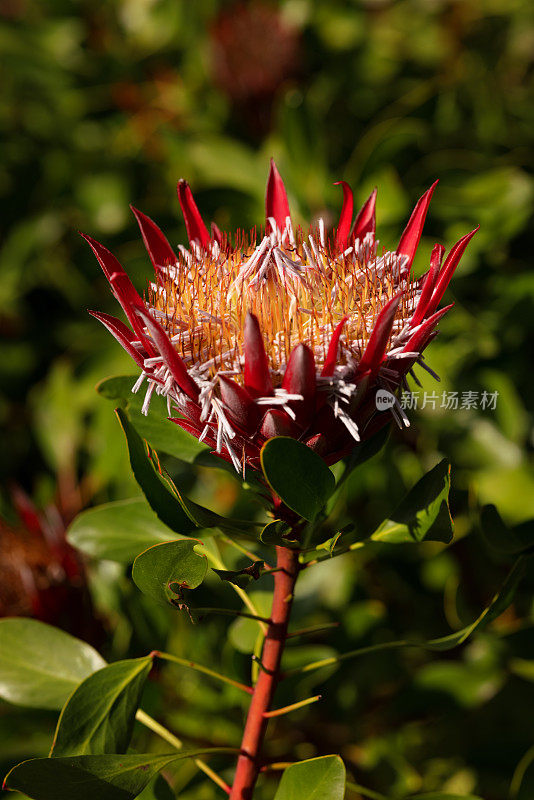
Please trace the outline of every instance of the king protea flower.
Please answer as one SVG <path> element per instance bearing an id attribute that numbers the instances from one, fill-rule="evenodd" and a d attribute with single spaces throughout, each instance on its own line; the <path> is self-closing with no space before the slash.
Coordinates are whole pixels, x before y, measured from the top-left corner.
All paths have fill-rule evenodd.
<path id="1" fill-rule="evenodd" d="M 179 244 L 177 255 L 158 226 L 139 210 L 133 209 L 155 273 L 143 300 L 116 258 L 102 245 L 86 236 L 131 326 L 105 313 L 91 312 L 121 344 L 142 371 L 133 391 L 147 381 L 145 414 L 153 392 L 166 396 L 171 419 L 241 471 L 259 468 L 262 444 L 279 434 L 299 439 L 332 465 L 393 418 L 400 424 L 409 424 L 397 398 L 389 410 L 377 411 L 375 397 L 380 388 L 394 394 L 416 363 L 426 368 L 423 351 L 436 333 L 437 323 L 451 307 L 437 308 L 474 230 L 456 242 L 443 262 L 444 247 L 435 244 L 428 271 L 419 279 L 410 272 L 436 182 L 419 199 L 395 251 L 381 249 L 375 235 L 375 189 L 353 220 L 353 194 L 348 184 L 342 180 L 343 204 L 337 228 L 328 233 L 321 218 L 306 231 L 293 227 L 285 186 L 272 160 L 266 194 L 266 227 L 260 232 L 222 234 L 214 223 L 208 232 L 186 181 L 178 182 L 178 195 L 189 238 L 189 249 Z"/>

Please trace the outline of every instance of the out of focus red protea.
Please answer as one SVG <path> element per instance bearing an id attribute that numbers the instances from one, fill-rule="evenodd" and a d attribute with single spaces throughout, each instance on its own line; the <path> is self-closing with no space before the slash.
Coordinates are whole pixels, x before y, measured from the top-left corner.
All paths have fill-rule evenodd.
<path id="1" fill-rule="evenodd" d="M 226 5 L 217 16 L 211 29 L 212 75 L 214 82 L 230 100 L 242 121 L 253 133 L 258 134 L 270 128 L 273 100 L 280 91 L 299 72 L 300 52 L 300 36 L 297 28 L 288 21 L 283 9 L 274 4 L 256 0 Z"/>
<path id="2" fill-rule="evenodd" d="M 68 544 L 65 536 L 67 521 L 60 508 L 55 505 L 48 506 L 44 511 L 38 509 L 20 487 L 12 487 L 11 496 L 15 521 L 11 524 L 0 516 L 0 550 L 2 554 L 0 561 L 0 617 L 13 616 L 31 616 L 40 620 L 60 627 L 94 642 L 99 641 L 102 634 L 102 627 L 95 615 L 88 587 L 85 567 L 76 551 Z"/>
<path id="3" fill-rule="evenodd" d="M 380 251 L 375 234 L 375 189 L 353 220 L 353 193 L 342 180 L 343 204 L 337 229 L 327 233 L 322 219 L 307 231 L 293 228 L 285 187 L 273 161 L 266 192 L 266 229 L 259 235 L 238 233 L 233 237 L 221 233 L 214 224 L 207 230 L 186 181 L 178 183 L 178 194 L 189 237 L 189 250 L 180 244 L 177 256 L 156 223 L 133 208 L 156 275 L 144 301 L 115 257 L 103 246 L 85 235 L 132 327 L 104 313 L 90 312 L 106 326 L 142 370 L 133 392 L 147 381 L 145 412 L 153 392 L 167 396 L 169 415 L 179 412 L 174 421 L 242 471 L 246 465 L 258 470 L 261 446 L 271 437 L 283 435 L 300 439 L 332 465 L 393 418 L 400 424 L 409 424 L 397 399 L 385 412 L 376 408 L 376 392 L 382 388 L 394 394 L 414 365 L 426 366 L 422 352 L 436 333 L 436 324 L 451 306 L 436 310 L 474 230 L 455 243 L 442 265 L 445 248 L 435 244 L 428 271 L 419 280 L 412 277 L 411 268 L 435 184 L 419 199 L 395 251 Z"/>

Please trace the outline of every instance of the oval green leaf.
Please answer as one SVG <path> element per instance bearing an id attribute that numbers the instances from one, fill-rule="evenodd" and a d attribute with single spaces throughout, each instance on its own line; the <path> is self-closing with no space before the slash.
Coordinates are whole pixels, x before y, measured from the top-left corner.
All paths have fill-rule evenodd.
<path id="1" fill-rule="evenodd" d="M 133 580 L 141 591 L 159 603 L 176 605 L 177 601 L 181 603 L 181 592 L 185 589 L 193 589 L 199 586 L 204 579 L 208 568 L 208 562 L 206 556 L 195 553 L 194 546 L 201 544 L 198 540 L 190 539 L 185 539 L 177 542 L 171 542 L 155 545 L 139 555 L 134 562 L 132 572 Z"/>
<path id="2" fill-rule="evenodd" d="M 36 620 L 21 618 L 7 618 L 0 620 L 0 697 L 16 704 L 35 708 L 60 709 L 72 692 L 84 678 L 105 666 L 106 662 L 90 645 L 58 629 Z"/>
<path id="3" fill-rule="evenodd" d="M 153 545 L 174 539 L 179 540 L 181 537 L 160 521 L 144 498 L 134 498 L 101 505 L 84 511 L 76 517 L 68 529 L 67 538 L 73 546 L 88 556 L 115 561 L 126 564 L 132 563 L 138 554 Z"/>
<path id="4" fill-rule="evenodd" d="M 152 656 L 142 658 L 119 661 L 104 667 L 86 678 L 75 690 L 66 703 L 59 718 L 50 755 L 55 757 L 115 753 L 125 753 L 129 745 L 133 729 L 136 714 L 144 684 L 152 666 Z"/>
<path id="5" fill-rule="evenodd" d="M 289 437 L 276 437 L 266 442 L 261 451 L 261 463 L 264 474 L 273 491 L 282 499 L 286 506 L 308 521 L 313 521 L 324 507 L 335 487 L 335 480 L 330 470 L 322 459 L 303 443 Z"/>
<path id="6" fill-rule="evenodd" d="M 140 436 L 148 441 L 156 450 L 173 456 L 187 463 L 199 462 L 207 466 L 211 460 L 214 466 L 221 466 L 223 462 L 210 454 L 209 448 L 170 420 L 165 398 L 153 393 L 147 415 L 143 414 L 141 409 L 144 401 L 145 392 L 142 388 L 138 393 L 132 393 L 131 389 L 139 377 L 135 376 L 115 376 L 101 381 L 96 387 L 99 394 L 111 400 L 122 402 L 130 422 Z"/>
<path id="7" fill-rule="evenodd" d="M 326 800 L 343 800 L 345 792 L 345 782 L 346 778 L 345 767 L 341 758 L 337 755 L 330 755 L 299 762 L 292 765 L 285 770 L 275 796 L 274 800 Z"/>
<path id="8" fill-rule="evenodd" d="M 197 504 L 179 492 L 170 478 L 161 471 L 157 455 L 146 441 L 139 436 L 123 409 L 117 408 L 116 412 L 127 439 L 131 466 L 135 477 L 150 506 L 162 522 L 178 534 L 187 535 L 196 528 L 219 528 L 227 532 L 236 532 L 248 538 L 254 538 L 250 532 L 251 523 L 225 518 Z"/>
<path id="9" fill-rule="evenodd" d="M 122 409 L 118 408 L 116 413 L 127 440 L 130 462 L 134 475 L 150 506 L 164 524 L 177 533 L 186 534 L 193 530 L 195 526 L 183 509 L 176 489 L 170 478 L 164 476 L 159 467 L 157 456 L 150 446 L 142 439 L 131 424 L 126 414 Z"/>
<path id="10" fill-rule="evenodd" d="M 448 499 L 450 487 L 450 465 L 445 458 L 418 481 L 401 502 L 389 519 L 385 520 L 371 536 L 371 540 L 395 544 L 409 542 L 438 541 L 448 543 L 452 540 L 453 524 L 449 510 Z"/>
<path id="11" fill-rule="evenodd" d="M 21 792 L 33 800 L 103 800 L 133 800 L 164 767 L 176 761 L 213 754 L 235 753 L 235 749 L 225 748 L 211 748 L 203 750 L 183 751 L 176 753 L 159 755 L 155 754 L 131 755 L 89 755 L 74 757 L 48 758 L 38 758 L 22 762 L 11 770 L 5 779 L 3 788 Z"/>

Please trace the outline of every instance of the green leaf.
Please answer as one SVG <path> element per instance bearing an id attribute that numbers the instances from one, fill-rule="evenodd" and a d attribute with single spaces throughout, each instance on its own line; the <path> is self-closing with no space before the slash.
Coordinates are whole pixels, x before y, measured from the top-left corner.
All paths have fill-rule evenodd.
<path id="1" fill-rule="evenodd" d="M 298 547 L 299 543 L 296 539 L 287 538 L 292 532 L 291 526 L 287 523 L 281 520 L 274 520 L 266 525 L 261 532 L 260 539 L 263 543 L 271 545 L 284 546 L 290 549 Z"/>
<path id="2" fill-rule="evenodd" d="M 88 556 L 115 561 L 126 564 L 131 563 L 140 552 L 155 544 L 175 539 L 179 541 L 181 537 L 160 521 L 143 497 L 103 504 L 80 513 L 71 524 L 67 532 L 68 541 L 76 548 Z"/>
<path id="3" fill-rule="evenodd" d="M 176 492 L 183 509 L 187 516 L 196 527 L 204 529 L 217 528 L 224 532 L 238 535 L 256 541 L 257 537 L 250 530 L 256 523 L 223 517 L 216 513 L 196 503 L 181 493 Z"/>
<path id="4" fill-rule="evenodd" d="M 157 455 L 147 442 L 143 441 L 129 421 L 124 411 L 118 407 L 116 412 L 127 439 L 131 466 L 137 481 L 143 491 L 150 506 L 164 524 L 177 533 L 187 535 L 196 528 L 216 528 L 229 533 L 236 533 L 247 538 L 257 539 L 250 531 L 252 523 L 223 517 L 191 500 L 179 492 L 171 479 L 162 473 Z"/>
<path id="5" fill-rule="evenodd" d="M 246 567 L 240 570 L 228 570 L 212 568 L 212 571 L 216 573 L 221 580 L 230 582 L 242 588 L 246 587 L 252 580 L 259 580 L 264 569 L 264 562 L 260 560 L 253 562 Z"/>
<path id="6" fill-rule="evenodd" d="M 522 555 L 517 559 L 501 588 L 490 603 L 473 623 L 450 635 L 429 641 L 425 646 L 433 650 L 447 650 L 462 643 L 476 630 L 488 624 L 499 616 L 509 607 L 513 600 L 518 586 L 525 574 L 528 565 L 534 559 L 533 555 Z"/>
<path id="7" fill-rule="evenodd" d="M 147 416 L 141 412 L 145 393 L 143 389 L 134 394 L 131 389 L 139 376 L 116 376 L 102 381 L 96 387 L 99 394 L 115 402 L 120 400 L 130 422 L 140 436 L 148 441 L 158 451 L 166 453 L 188 463 L 199 463 L 203 465 L 222 466 L 224 462 L 209 453 L 209 448 L 170 420 L 165 399 L 154 393 L 151 400 Z"/>
<path id="8" fill-rule="evenodd" d="M 59 718 L 50 755 L 54 757 L 103 754 L 110 753 L 125 753 L 130 743 L 136 713 L 145 681 L 151 669 L 153 661 L 151 655 L 143 658 L 119 661 L 104 667 L 88 677 L 78 686 L 65 705 Z"/>
<path id="9" fill-rule="evenodd" d="M 333 553 L 336 545 L 339 539 L 343 535 L 340 531 L 333 535 L 333 536 L 317 545 L 314 552 L 327 551 L 331 556 Z"/>
<path id="10" fill-rule="evenodd" d="M 171 480 L 163 476 L 159 468 L 159 462 L 155 453 L 141 438 L 129 421 L 125 412 L 119 408 L 116 412 L 126 437 L 127 441 L 131 466 L 135 477 L 149 504 L 163 523 L 177 533 L 186 534 L 193 530 L 195 526 L 188 515 L 184 511 L 178 493 Z"/>
<path id="11" fill-rule="evenodd" d="M 208 567 L 208 562 L 206 556 L 195 553 L 194 546 L 202 544 L 198 540 L 187 539 L 175 542 L 170 542 L 152 546 L 144 552 L 137 556 L 133 564 L 132 575 L 134 582 L 143 593 L 160 603 L 176 605 L 181 605 L 183 601 L 182 592 L 186 589 L 193 589 L 199 586 L 205 578 Z"/>
<path id="12" fill-rule="evenodd" d="M 341 758 L 336 755 L 329 755 L 296 763 L 287 768 L 284 772 L 276 793 L 274 800 L 327 800 L 343 800 L 345 792 L 345 767 Z"/>
<path id="13" fill-rule="evenodd" d="M 534 521 L 530 520 L 510 528 L 503 521 L 495 505 L 486 505 L 481 509 L 480 526 L 482 534 L 489 546 L 504 554 L 512 555 L 524 552 L 534 547 Z"/>
<path id="14" fill-rule="evenodd" d="M 322 459 L 304 444 L 289 437 L 276 437 L 266 442 L 261 451 L 261 463 L 264 474 L 273 491 L 281 498 L 285 505 L 307 520 L 313 521 L 324 507 L 335 487 L 335 480 L 330 470 Z"/>
<path id="15" fill-rule="evenodd" d="M 453 534 L 453 525 L 448 504 L 448 496 L 450 488 L 450 466 L 445 458 L 422 478 L 418 482 L 406 495 L 389 519 L 385 520 L 369 538 L 373 541 L 396 543 L 431 541 L 450 542 Z"/>
<path id="16" fill-rule="evenodd" d="M 433 651 L 446 651 L 464 643 L 476 630 L 484 627 L 503 613 L 509 606 L 513 600 L 517 588 L 526 571 L 528 564 L 534 559 L 534 555 L 522 555 L 517 560 L 499 591 L 494 597 L 492 601 L 471 624 L 449 635 L 425 641 L 405 640 L 389 641 L 356 649 L 348 652 L 321 659 L 286 671 L 286 675 L 309 672 L 347 660 L 386 650 L 393 650 L 405 647 L 418 647 Z"/>
<path id="17" fill-rule="evenodd" d="M 5 618 L 0 621 L 0 696 L 15 704 L 37 708 L 60 709 L 76 686 L 86 677 L 106 664 L 103 658 L 88 644 L 56 628 L 35 620 L 23 618 Z"/>
<path id="18" fill-rule="evenodd" d="M 152 754 L 140 755 L 88 755 L 73 757 L 51 758 L 38 758 L 22 762 L 9 772 L 4 782 L 4 788 L 21 792 L 34 800 L 108 800 L 133 800 L 161 769 L 176 761 L 213 754 L 232 753 L 236 751 L 228 748 L 211 748 L 206 749 L 159 755 Z"/>

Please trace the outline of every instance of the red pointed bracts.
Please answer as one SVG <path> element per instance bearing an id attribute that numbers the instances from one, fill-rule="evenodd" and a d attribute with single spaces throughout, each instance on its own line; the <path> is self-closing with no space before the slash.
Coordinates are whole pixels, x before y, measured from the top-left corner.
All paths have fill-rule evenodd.
<path id="1" fill-rule="evenodd" d="M 176 264 L 177 258 L 167 239 L 160 229 L 149 217 L 130 205 L 130 207 L 135 216 L 138 223 L 146 250 L 155 269 Z"/>
<path id="2" fill-rule="evenodd" d="M 142 369 L 144 369 L 144 359 L 139 350 L 134 346 L 135 336 L 129 328 L 120 320 L 108 314 L 88 310 L 91 315 L 102 323 L 138 365 Z"/>
<path id="3" fill-rule="evenodd" d="M 377 193 L 377 189 L 375 188 L 368 199 L 362 207 L 357 216 L 351 234 L 351 241 L 358 239 L 362 242 L 367 234 L 375 234 L 376 228 L 376 221 L 375 210 Z"/>
<path id="4" fill-rule="evenodd" d="M 117 259 L 102 245 L 85 235 L 132 327 L 107 314 L 91 311 L 135 361 L 149 383 L 146 405 L 154 388 L 181 414 L 172 420 L 241 470 L 245 464 L 258 470 L 260 449 L 269 437 L 283 435 L 298 438 L 332 464 L 388 421 L 386 413 L 376 411 L 374 398 L 378 387 L 396 390 L 433 337 L 439 320 L 452 306 L 436 310 L 474 231 L 458 240 L 443 263 L 444 248 L 438 244 L 433 249 L 428 272 L 419 280 L 412 279 L 410 272 L 436 182 L 420 198 L 401 237 L 396 253 L 377 253 L 375 213 L 377 190 L 373 191 L 353 221 L 353 192 L 342 180 L 343 200 L 338 226 L 327 241 L 322 223 L 307 236 L 293 233 L 286 190 L 272 159 L 266 193 L 266 234 L 260 243 L 229 245 L 230 240 L 213 222 L 209 233 L 186 181 L 178 182 L 178 195 L 191 248 L 177 256 L 162 231 L 149 217 L 132 207 L 157 278 L 146 301 L 141 298 Z M 362 274 L 365 282 L 364 303 L 357 291 Z M 205 286 L 203 275 L 215 274 L 212 284 Z"/>
<path id="5" fill-rule="evenodd" d="M 188 372 L 184 362 L 175 349 L 163 326 L 155 319 L 151 315 L 144 307 L 140 307 L 135 310 L 143 321 L 155 345 L 161 356 L 163 363 L 170 373 L 181 391 L 185 393 L 192 401 L 198 400 L 199 390 L 198 386 Z"/>
<path id="6" fill-rule="evenodd" d="M 331 377 L 334 373 L 338 358 L 339 345 L 344 326 L 348 319 L 345 315 L 337 325 L 332 335 L 328 348 L 327 354 L 321 375 L 324 377 Z"/>
<path id="7" fill-rule="evenodd" d="M 266 197 L 266 215 L 267 225 L 269 225 L 269 220 L 273 218 L 279 230 L 283 231 L 286 225 L 287 218 L 290 217 L 290 209 L 284 184 L 273 159 L 271 159 L 270 166 L 270 170 L 267 184 Z"/>
<path id="8" fill-rule="evenodd" d="M 268 361 L 264 346 L 262 334 L 257 317 L 249 312 L 246 316 L 244 327 L 244 385 L 248 392 L 254 397 L 269 396 L 273 393 Z"/>
<path id="9" fill-rule="evenodd" d="M 421 293 L 416 310 L 412 319 L 411 324 L 415 327 L 423 321 L 435 286 L 440 269 L 445 249 L 442 245 L 436 244 L 433 249 L 431 257 L 430 268 L 424 279 Z"/>
<path id="10" fill-rule="evenodd" d="M 381 310 L 372 329 L 370 337 L 357 369 L 357 376 L 362 376 L 367 373 L 376 374 L 379 369 L 384 357 L 398 306 L 401 298 L 400 294 L 392 298 Z"/>
<path id="11" fill-rule="evenodd" d="M 186 227 L 188 238 L 190 243 L 196 243 L 205 248 L 210 243 L 210 237 L 193 197 L 189 184 L 183 179 L 178 182 L 177 189 L 178 196 Z"/>
<path id="12" fill-rule="evenodd" d="M 421 236 L 432 195 L 438 182 L 437 179 L 432 185 L 421 197 L 418 201 L 414 209 L 406 227 L 401 237 L 397 250 L 398 254 L 407 256 L 406 270 L 410 270 Z"/>
<path id="13" fill-rule="evenodd" d="M 454 245 L 446 259 L 442 269 L 439 274 L 428 306 L 425 314 L 426 318 L 434 312 L 442 298 L 468 244 L 478 229 L 478 227 L 464 236 Z"/>
<path id="14" fill-rule="evenodd" d="M 346 247 L 348 242 L 351 229 L 354 203 L 352 190 L 348 183 L 344 181 L 339 181 L 334 185 L 341 185 L 343 192 L 343 203 L 338 227 L 336 232 L 335 243 L 337 248 L 342 252 Z"/>

